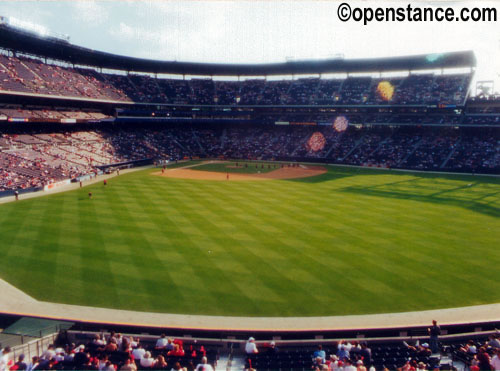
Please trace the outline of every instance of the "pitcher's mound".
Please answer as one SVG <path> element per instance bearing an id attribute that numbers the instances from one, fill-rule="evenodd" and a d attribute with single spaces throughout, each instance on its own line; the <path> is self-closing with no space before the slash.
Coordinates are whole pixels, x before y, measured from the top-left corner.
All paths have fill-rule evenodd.
<path id="1" fill-rule="evenodd" d="M 248 174 L 234 173 L 216 172 L 196 170 L 186 169 L 166 169 L 164 173 L 160 171 L 152 174 L 166 177 L 186 179 L 215 180 L 225 181 L 228 180 L 232 181 L 251 180 L 287 179 L 298 178 L 302 178 L 320 175 L 326 173 L 327 169 L 322 166 L 313 166 L 301 165 L 297 167 L 284 167 L 270 172 L 259 174 Z"/>

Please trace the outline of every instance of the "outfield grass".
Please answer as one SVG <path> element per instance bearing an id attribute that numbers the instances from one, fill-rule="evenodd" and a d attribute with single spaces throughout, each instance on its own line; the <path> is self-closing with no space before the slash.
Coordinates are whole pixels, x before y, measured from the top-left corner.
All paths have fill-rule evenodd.
<path id="1" fill-rule="evenodd" d="M 500 263 L 500 178 L 448 176 L 330 167 L 329 172 L 317 177 L 295 180 L 228 182 L 175 179 L 149 175 L 155 168 L 109 179 L 107 187 L 101 183 L 73 191 L 0 205 L 0 277 L 40 300 L 85 305 L 160 312 L 220 315 L 278 316 L 340 315 L 423 310 L 500 302 L 498 267 Z M 86 194 L 94 193 L 91 201 Z"/>

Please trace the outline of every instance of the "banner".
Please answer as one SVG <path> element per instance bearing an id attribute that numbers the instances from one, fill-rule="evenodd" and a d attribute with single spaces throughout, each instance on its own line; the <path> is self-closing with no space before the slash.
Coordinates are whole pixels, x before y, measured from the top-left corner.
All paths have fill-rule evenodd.
<path id="1" fill-rule="evenodd" d="M 67 179 L 65 180 L 49 184 L 44 186 L 44 191 L 46 191 L 62 187 L 63 186 L 68 185 L 71 183 L 70 179 Z"/>

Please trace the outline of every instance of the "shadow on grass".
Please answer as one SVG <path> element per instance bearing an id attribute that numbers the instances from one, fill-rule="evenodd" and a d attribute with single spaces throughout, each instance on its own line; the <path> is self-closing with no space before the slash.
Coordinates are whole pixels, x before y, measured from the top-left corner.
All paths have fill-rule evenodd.
<path id="1" fill-rule="evenodd" d="M 286 179 L 286 181 L 304 183 L 319 183 L 348 177 L 367 174 L 371 175 L 384 174 L 388 173 L 383 171 L 378 172 L 371 169 L 355 168 L 344 167 L 328 166 L 324 166 L 329 170 L 325 174 L 302 178 L 296 178 Z"/>
<path id="2" fill-rule="evenodd" d="M 457 180 L 463 180 L 470 181 L 470 183 L 457 185 L 452 183 L 446 184 L 440 184 L 437 182 L 432 182 L 431 178 L 436 177 L 435 174 L 424 174 L 424 177 L 419 176 L 412 179 L 388 183 L 373 185 L 362 185 L 345 187 L 338 190 L 341 192 L 354 193 L 356 194 L 397 199 L 411 200 L 430 203 L 457 206 L 476 212 L 490 216 L 500 218 L 500 189 L 498 186 L 498 181 L 490 181 L 486 178 L 474 181 L 475 179 L 471 177 L 465 178 L 462 176 L 456 177 Z M 446 178 L 440 177 L 445 180 L 453 180 L 446 176 Z M 494 199 L 487 201 L 483 200 L 490 197 Z M 431 177 L 428 175 L 435 175 Z"/>
<path id="3" fill-rule="evenodd" d="M 421 179 L 445 179 L 471 182 L 478 182 L 488 184 L 495 184 L 500 186 L 500 177 L 496 177 L 480 175 L 475 175 L 452 173 L 448 174 L 444 173 L 439 173 L 399 170 L 401 169 L 389 169 L 362 167 L 354 167 L 333 165 L 315 164 L 318 166 L 323 166 L 327 168 L 328 172 L 322 175 L 312 177 L 289 179 L 289 181 L 308 183 L 315 183 L 347 177 L 359 175 L 382 175 L 405 176 L 412 176 Z"/>

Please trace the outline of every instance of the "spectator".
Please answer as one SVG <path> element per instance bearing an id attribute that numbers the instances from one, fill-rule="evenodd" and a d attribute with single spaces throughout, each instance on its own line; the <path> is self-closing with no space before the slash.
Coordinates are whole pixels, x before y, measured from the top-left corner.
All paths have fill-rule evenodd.
<path id="1" fill-rule="evenodd" d="M 325 363 L 323 358 L 320 356 L 318 356 L 313 358 L 313 363 L 311 368 L 314 370 L 322 370 L 322 367 L 324 363 Z"/>
<path id="2" fill-rule="evenodd" d="M 27 365 L 24 361 L 25 357 L 24 354 L 20 354 L 18 358 L 18 362 L 15 363 L 15 364 L 9 369 L 13 371 L 16 370 L 25 370 L 27 369 Z"/>
<path id="3" fill-rule="evenodd" d="M 137 371 L 137 367 L 135 363 L 131 357 L 127 357 L 123 365 L 120 369 L 120 371 Z"/>
<path id="4" fill-rule="evenodd" d="M 41 357 L 42 359 L 49 360 L 55 357 L 56 355 L 56 354 L 53 343 L 52 345 L 51 343 L 46 350 L 42 353 Z"/>
<path id="5" fill-rule="evenodd" d="M 214 371 L 213 367 L 208 363 L 207 357 L 202 357 L 201 362 L 201 363 L 196 366 L 195 370 L 198 371 Z"/>
<path id="6" fill-rule="evenodd" d="M 33 356 L 32 359 L 31 363 L 27 365 L 27 371 L 33 371 L 35 368 L 36 370 L 39 363 L 39 357 L 37 356 Z"/>
<path id="7" fill-rule="evenodd" d="M 341 362 L 349 358 L 350 357 L 350 353 L 349 352 L 351 347 L 350 343 L 346 342 L 343 340 L 341 340 L 338 345 L 337 348 L 338 349 L 337 354 L 337 356 Z"/>
<path id="8" fill-rule="evenodd" d="M 144 348 L 139 344 L 133 351 L 132 349 L 132 354 L 135 360 L 139 361 L 145 356 L 146 352 Z"/>
<path id="9" fill-rule="evenodd" d="M 170 350 L 167 354 L 169 356 L 183 357 L 185 354 L 185 353 L 182 347 L 178 344 L 174 344 L 174 349 Z"/>
<path id="10" fill-rule="evenodd" d="M 171 369 L 171 371 L 179 371 L 183 370 L 183 369 L 180 363 L 178 362 L 177 361 Z"/>
<path id="11" fill-rule="evenodd" d="M 111 361 L 107 360 L 109 361 L 106 361 L 104 367 L 99 371 L 116 371 L 114 366 L 111 362 Z"/>
<path id="12" fill-rule="evenodd" d="M 330 357 L 329 367 L 329 371 L 337 371 L 342 369 L 341 364 L 340 366 L 339 360 L 337 356 L 333 354 L 331 354 Z"/>
<path id="13" fill-rule="evenodd" d="M 473 340 L 469 340 L 467 344 L 459 349 L 460 351 L 469 354 L 476 354 L 477 352 L 477 348 Z"/>
<path id="14" fill-rule="evenodd" d="M 431 348 L 432 353 L 436 353 L 439 351 L 438 342 L 438 337 L 441 333 L 441 330 L 437 323 L 436 319 L 431 322 L 433 323 L 432 327 L 428 329 L 428 330 L 430 337 L 429 341 L 430 345 L 430 350 Z"/>
<path id="15" fill-rule="evenodd" d="M 479 363 L 478 365 L 481 371 L 482 370 L 490 370 L 491 368 L 491 359 L 485 347 L 480 347 L 477 354 L 477 359 Z"/>
<path id="16" fill-rule="evenodd" d="M 87 365 L 90 359 L 89 354 L 85 351 L 85 347 L 84 345 L 80 345 L 80 346 L 76 348 L 76 351 L 73 360 L 74 363 L 77 368 L 83 368 L 84 365 Z"/>
<path id="17" fill-rule="evenodd" d="M 425 371 L 427 368 L 426 364 L 423 362 L 419 362 L 417 366 L 417 370 L 420 371 Z"/>
<path id="18" fill-rule="evenodd" d="M 250 337 L 247 342 L 245 346 L 245 352 L 248 354 L 254 354 L 259 353 L 259 352 L 255 343 L 255 339 L 252 337 Z"/>
<path id="19" fill-rule="evenodd" d="M 168 343 L 169 343 L 167 338 L 165 334 L 161 334 L 161 336 L 157 341 L 155 347 L 155 349 L 166 349 Z"/>
<path id="20" fill-rule="evenodd" d="M 0 371 L 6 371 L 11 365 L 10 355 L 11 349 L 9 346 L 6 346 L 2 351 L 0 357 Z"/>
<path id="21" fill-rule="evenodd" d="M 343 371 L 357 371 L 357 368 L 353 365 L 351 360 L 348 358 L 346 358 L 343 363 L 344 363 Z"/>
<path id="22" fill-rule="evenodd" d="M 146 351 L 144 355 L 140 360 L 140 361 L 141 368 L 152 368 L 152 367 L 154 364 L 154 360 L 151 356 L 151 353 L 148 351 Z"/>
<path id="23" fill-rule="evenodd" d="M 267 354 L 272 355 L 278 354 L 279 348 L 276 346 L 275 341 L 271 341 L 267 350 Z"/>
<path id="24" fill-rule="evenodd" d="M 102 338 L 100 334 L 96 334 L 93 341 L 93 344 L 97 346 L 104 346 L 106 343 L 107 342 L 103 339 Z"/>
<path id="25" fill-rule="evenodd" d="M 359 371 L 367 371 L 366 367 L 365 367 L 363 362 L 362 360 L 358 360 L 356 363 L 356 370 Z"/>
<path id="26" fill-rule="evenodd" d="M 490 334 L 488 344 L 487 342 L 488 347 L 499 349 L 500 347 L 500 338 L 499 340 L 500 335 L 496 334 L 497 335 L 491 335 Z"/>
<path id="27" fill-rule="evenodd" d="M 318 345 L 317 349 L 313 354 L 313 359 L 316 359 L 317 357 L 321 357 L 324 363 L 326 359 L 326 354 L 322 347 L 321 343 L 320 345 Z"/>
<path id="28" fill-rule="evenodd" d="M 365 365 L 370 366 L 372 363 L 372 355 L 371 350 L 368 346 L 366 342 L 362 342 L 361 345 L 361 349 L 359 353 L 362 358 Z"/>
<path id="29" fill-rule="evenodd" d="M 497 347 L 495 355 L 492 358 L 490 364 L 493 370 L 498 371 L 500 371 L 500 349 L 498 348 Z"/>
<path id="30" fill-rule="evenodd" d="M 156 359 L 154 364 L 153 367 L 155 369 L 166 369 L 167 365 L 167 361 L 166 363 L 164 356 L 160 354 Z"/>

